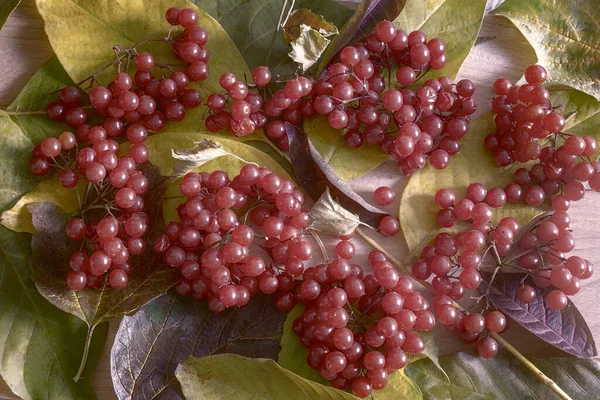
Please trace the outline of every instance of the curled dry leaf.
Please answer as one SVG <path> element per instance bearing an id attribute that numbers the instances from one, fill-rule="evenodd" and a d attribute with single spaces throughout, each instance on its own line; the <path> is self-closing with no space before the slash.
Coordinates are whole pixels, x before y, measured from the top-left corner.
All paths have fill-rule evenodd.
<path id="1" fill-rule="evenodd" d="M 517 290 L 522 284 L 523 276 L 516 274 L 505 274 L 490 293 L 490 300 L 495 307 L 502 311 L 526 329 L 548 343 L 566 352 L 579 357 L 592 357 L 597 355 L 596 345 L 592 334 L 586 322 L 574 304 L 569 300 L 567 307 L 560 311 L 550 310 L 546 304 L 543 290 L 535 286 L 537 296 L 531 304 L 526 304 L 517 300 Z"/>
<path id="2" fill-rule="evenodd" d="M 342 236 L 351 234 L 361 223 L 359 216 L 345 209 L 331 197 L 331 193 L 328 186 L 325 191 L 313 206 L 309 212 L 312 222 L 310 228 L 324 234 L 336 236 Z"/>
<path id="3" fill-rule="evenodd" d="M 242 308 L 228 309 L 220 313 L 212 313 L 205 302 L 199 302 L 189 297 L 182 297 L 174 293 L 168 293 L 149 302 L 134 315 L 123 318 L 119 327 L 111 353 L 111 371 L 114 388 L 119 399 L 128 399 L 181 398 L 181 390 L 175 377 L 175 369 L 189 357 L 206 357 L 214 354 L 233 353 L 251 357 L 276 358 L 280 347 L 279 342 L 285 314 L 277 310 L 272 297 L 261 295 L 253 296 L 248 304 Z M 245 374 L 251 379 L 256 380 L 255 374 Z M 136 340 L 142 336 L 146 340 Z"/>
<path id="4" fill-rule="evenodd" d="M 303 25 L 307 26 L 315 30 L 324 37 L 332 36 L 338 33 L 337 27 L 332 23 L 327 21 L 323 16 L 315 14 L 311 10 L 304 8 L 293 10 L 283 27 L 283 39 L 288 43 L 296 41 L 301 35 Z"/>
<path id="5" fill-rule="evenodd" d="M 174 181 L 191 171 L 214 159 L 227 155 L 237 158 L 246 163 L 246 161 L 232 153 L 225 150 L 221 144 L 207 139 L 203 139 L 200 141 L 195 143 L 193 148 L 187 149 L 171 150 L 173 158 L 177 160 L 173 167 L 173 171 L 170 178 Z"/>
<path id="6" fill-rule="evenodd" d="M 289 154 L 298 182 L 314 200 L 319 199 L 324 192 L 329 188 L 332 195 L 343 208 L 357 215 L 362 223 L 372 226 L 377 226 L 379 221 L 386 213 L 370 205 L 360 196 L 350 188 L 348 184 L 339 178 L 314 147 L 304 131 L 292 124 L 286 123 L 286 129 L 290 144 L 290 150 Z"/>
<path id="7" fill-rule="evenodd" d="M 306 71 L 316 63 L 331 41 L 325 37 L 321 32 L 316 30 L 305 24 L 301 24 L 299 37 L 291 43 L 292 50 L 289 54 L 289 56 L 292 60 L 300 65 L 302 72 Z"/>

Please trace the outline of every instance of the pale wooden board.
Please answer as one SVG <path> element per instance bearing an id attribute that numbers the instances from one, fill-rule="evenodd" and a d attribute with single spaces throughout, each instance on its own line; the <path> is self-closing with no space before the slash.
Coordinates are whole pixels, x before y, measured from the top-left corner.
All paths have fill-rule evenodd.
<path id="1" fill-rule="evenodd" d="M 498 76 L 504 76 L 513 80 L 519 79 L 525 67 L 536 61 L 535 54 L 520 33 L 506 20 L 500 17 L 486 17 L 480 35 L 491 39 L 477 46 L 473 49 L 459 73 L 459 78 L 469 78 L 477 84 L 476 99 L 479 105 L 477 116 L 490 110 L 489 103 L 492 97 L 491 85 Z M 53 53 L 43 29 L 43 23 L 37 11 L 33 0 L 24 0 L 10 17 L 0 33 L 0 109 L 10 104 L 31 75 L 46 61 L 52 57 Z M 598 231 L 600 227 L 600 194 L 588 192 L 584 200 L 572 206 L 572 225 L 577 242 L 576 253 L 600 266 Z M 600 297 L 599 273 L 585 283 L 574 301 L 588 322 L 595 338 L 600 340 L 600 319 L 595 315 Z M 93 379 L 93 384 L 99 399 L 115 399 L 110 374 L 110 350 L 119 321 L 112 321 L 102 357 Z M 384 165 L 366 176 L 351 183 L 369 201 L 374 188 L 386 184 L 398 190 L 406 183 L 390 165 Z M 526 331 L 513 324 L 504 336 L 524 353 L 542 356 L 561 354 Z M 447 334 L 443 328 L 435 332 L 440 350 L 444 353 L 473 349 L 463 344 L 452 335 Z M 389 240 L 383 245 L 401 259 L 406 255 L 404 244 Z M 16 399 L 5 384 L 0 378 L 0 398 Z M 397 209 L 397 203 L 387 208 L 391 212 Z"/>

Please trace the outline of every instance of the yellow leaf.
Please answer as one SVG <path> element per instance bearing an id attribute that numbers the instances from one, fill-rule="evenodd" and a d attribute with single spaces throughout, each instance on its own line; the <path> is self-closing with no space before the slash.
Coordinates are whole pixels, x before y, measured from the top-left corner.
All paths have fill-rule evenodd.
<path id="1" fill-rule="evenodd" d="M 177 161 L 172 156 L 172 150 L 192 148 L 197 141 L 209 140 L 219 143 L 225 151 L 237 156 L 227 155 L 206 162 L 193 171 L 199 172 L 206 171 L 223 170 L 232 178 L 237 175 L 245 163 L 240 158 L 267 168 L 284 178 L 292 180 L 286 171 L 274 160 L 270 156 L 254 147 L 232 139 L 222 138 L 216 138 L 212 134 L 206 133 L 167 132 L 149 137 L 145 143 L 149 150 L 149 161 L 158 167 L 162 176 L 170 176 L 173 172 L 173 168 Z M 185 200 L 179 190 L 179 180 L 173 183 L 168 184 L 163 205 L 164 217 L 166 222 L 178 219 L 176 207 Z"/>
<path id="2" fill-rule="evenodd" d="M 59 182 L 56 176 L 55 176 L 39 183 L 33 190 L 21 197 L 17 203 L 10 209 L 3 212 L 0 218 L 0 222 L 7 228 L 17 232 L 25 232 L 35 234 L 36 232 L 32 222 L 32 218 L 30 213 L 27 209 L 26 204 L 43 201 L 51 203 L 59 207 L 67 214 L 73 213 L 78 210 L 78 204 L 76 190 L 82 195 L 85 188 L 86 182 L 81 180 L 76 188 L 65 188 Z"/>
<path id="3" fill-rule="evenodd" d="M 115 58 L 112 48 L 115 45 L 129 47 L 145 39 L 166 37 L 170 25 L 165 19 L 165 12 L 169 7 L 192 8 L 198 13 L 198 24 L 208 31 L 209 40 L 206 46 L 210 55 L 210 75 L 203 85 L 210 91 L 221 90 L 218 80 L 223 72 L 232 72 L 239 76 L 249 72 L 246 64 L 236 46 L 218 22 L 209 15 L 186 0 L 123 0 L 101 1 L 73 0 L 35 0 L 39 11 L 45 23 L 45 29 L 53 49 L 67 72 L 76 83 L 84 79 Z M 149 42 L 139 48 L 153 53 L 158 63 L 169 64 L 175 60 L 168 44 L 161 42 Z M 179 33 L 183 30 L 176 26 L 173 33 Z M 106 78 L 100 81 L 106 84 Z M 114 75 L 114 69 L 109 72 Z"/>
<path id="4" fill-rule="evenodd" d="M 445 170 L 436 170 L 429 165 L 411 177 L 402 195 L 400 206 L 400 221 L 405 238 L 411 253 L 430 240 L 442 229 L 437 222 L 437 214 L 439 208 L 434 201 L 435 192 L 443 187 L 454 190 L 458 197 L 464 197 L 466 188 L 470 183 L 477 182 L 484 184 L 487 188 L 498 187 L 503 188 L 512 181 L 513 173 L 519 166 L 515 165 L 504 168 L 496 165 L 491 154 L 484 148 L 485 135 L 495 131 L 493 118 L 492 114 L 486 114 L 471 123 L 470 131 L 467 137 L 461 141 L 462 148 L 459 154 L 451 158 L 450 164 Z M 523 224 L 543 211 L 524 204 L 508 204 L 500 209 L 494 209 L 494 221 L 511 215 Z"/>
<path id="5" fill-rule="evenodd" d="M 348 181 L 359 177 L 369 172 L 390 158 L 389 155 L 382 152 L 379 146 L 373 145 L 366 143 L 357 149 L 351 149 L 347 147 L 343 139 L 344 131 L 331 128 L 326 117 L 322 116 L 316 116 L 304 121 L 304 129 L 314 146 L 342 180 Z"/>

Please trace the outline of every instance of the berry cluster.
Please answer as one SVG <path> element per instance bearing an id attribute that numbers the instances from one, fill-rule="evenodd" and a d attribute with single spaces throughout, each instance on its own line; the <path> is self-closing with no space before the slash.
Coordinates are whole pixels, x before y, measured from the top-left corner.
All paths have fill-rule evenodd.
<path id="1" fill-rule="evenodd" d="M 183 295 L 192 295 L 198 300 L 208 299 L 209 308 L 216 313 L 228 307 L 245 305 L 253 295 L 259 291 L 270 295 L 279 290 L 276 299 L 276 306 L 283 311 L 289 311 L 295 304 L 293 293 L 296 278 L 304 272 L 304 262 L 312 257 L 312 246 L 302 238 L 302 230 L 308 227 L 310 220 L 308 213 L 302 209 L 304 198 L 291 182 L 264 168 L 260 168 L 252 164 L 246 164 L 232 181 L 224 171 L 215 171 L 211 173 L 188 173 L 181 182 L 180 189 L 188 200 L 177 208 L 181 222 L 170 222 L 166 228 L 166 233 L 155 241 L 154 250 L 163 254 L 167 264 L 181 270 L 182 279 L 177 285 L 178 292 Z M 240 219 L 235 210 L 250 207 Z"/>
<path id="2" fill-rule="evenodd" d="M 144 143 L 150 132 L 162 129 L 166 120 L 179 121 L 186 115 L 186 108 L 198 108 L 202 99 L 199 91 L 188 87 L 189 81 L 203 81 L 208 75 L 208 52 L 204 47 L 208 38 L 206 31 L 197 25 L 198 16 L 194 10 L 170 8 L 165 15 L 172 27 L 180 24 L 185 29 L 180 35 L 157 40 L 171 42 L 174 55 L 187 63 L 185 71 L 175 71 L 170 67 L 157 64 L 150 53 L 137 51 L 136 47 L 154 39 L 148 39 L 130 48 L 115 47 L 117 58 L 95 74 L 74 87 L 60 89 L 60 99 L 48 104 L 47 114 L 51 119 L 64 122 L 76 129 L 76 133 L 64 132 L 57 138 L 48 137 L 34 148 L 29 170 L 36 176 L 45 176 L 53 169 L 57 169 L 59 182 L 65 187 L 74 188 L 82 177 L 89 183 L 80 205 L 79 216 L 68 222 L 66 232 L 68 237 L 81 242 L 81 249 L 70 257 L 71 272 L 67 275 L 67 285 L 74 290 L 80 290 L 87 286 L 96 287 L 101 283 L 103 276 L 110 271 L 108 282 L 116 290 L 126 286 L 132 268 L 128 257 L 142 254 L 147 246 L 143 238 L 149 222 L 144 210 L 144 194 L 148 188 L 148 181 L 142 167 L 148 159 L 148 148 Z M 96 76 L 110 66 L 123 63 L 122 58 L 133 59 L 136 69 L 133 79 L 127 72 L 119 72 L 108 86 L 93 85 L 97 83 Z M 128 150 L 128 156 L 117 157 L 121 145 Z M 89 95 L 80 86 L 89 81 Z M 152 71 L 160 68 L 161 79 L 156 78 Z M 166 70 L 172 71 L 167 79 L 163 74 Z M 89 116 L 86 109 L 94 112 Z M 88 101 L 91 106 L 81 104 Z"/>
<path id="3" fill-rule="evenodd" d="M 534 301 L 537 293 L 535 287 L 542 288 L 549 309 L 560 310 L 567 306 L 567 295 L 575 295 L 580 290 L 580 281 L 589 278 L 593 272 L 592 264 L 578 256 L 564 256 L 575 248 L 574 239 L 569 229 L 570 220 L 567 214 L 570 202 L 566 195 L 557 195 L 552 200 L 552 214 L 541 219 L 524 230 L 513 217 L 505 217 L 496 224 L 492 223 L 493 210 L 503 207 L 507 200 L 507 193 L 498 188 L 487 190 L 482 184 L 473 183 L 466 188 L 466 198 L 458 199 L 453 191 L 441 188 L 435 195 L 435 202 L 442 208 L 438 214 L 438 223 L 445 228 L 453 227 L 456 221 L 463 221 L 470 224 L 470 230 L 463 230 L 454 235 L 444 232 L 436 236 L 434 244 L 423 249 L 419 260 L 412 265 L 413 275 L 418 279 L 431 281 L 431 286 L 437 294 L 433 302 L 439 323 L 447 326 L 449 330 L 460 333 L 464 340 L 471 343 L 479 341 L 477 348 L 479 355 L 488 358 L 497 354 L 498 346 L 494 338 L 482 338 L 485 328 L 490 332 L 500 332 L 506 327 L 506 319 L 500 311 L 492 311 L 484 317 L 481 313 L 461 314 L 453 304 L 453 300 L 463 299 L 466 291 L 478 289 L 482 280 L 480 270 L 487 270 L 490 266 L 493 278 L 500 277 L 502 273 L 524 273 L 523 284 L 517 292 L 517 300 L 528 304 Z M 484 296 L 489 294 L 490 287 Z"/>
<path id="4" fill-rule="evenodd" d="M 524 202 L 533 206 L 538 206 L 543 203 L 546 197 L 562 192 L 573 202 L 584 197 L 584 183 L 589 181 L 590 187 L 600 192 L 600 163 L 590 160 L 598 151 L 598 143 L 592 136 L 577 136 L 562 132 L 566 122 L 564 117 L 559 111 L 560 106 L 553 107 L 549 98 L 549 92 L 543 85 L 547 77 L 545 69 L 539 65 L 531 65 L 526 69 L 525 76 L 527 84 L 518 86 L 503 78 L 499 79 L 494 83 L 495 97 L 492 104 L 492 109 L 495 114 L 496 132 L 487 136 L 485 140 L 485 147 L 493 152 L 496 163 L 501 166 L 506 166 L 516 163 L 536 162 L 529 168 L 520 168 L 515 172 L 514 183 L 505 188 L 506 194 L 514 201 L 519 201 L 522 197 Z"/>
<path id="5" fill-rule="evenodd" d="M 228 128 L 233 135 L 239 137 L 253 133 L 257 129 L 263 128 L 267 121 L 263 108 L 264 100 L 262 96 L 255 91 L 251 91 L 246 83 L 240 80 L 232 73 L 225 73 L 220 78 L 220 84 L 223 89 L 227 91 L 227 98 L 225 95 L 213 93 L 207 99 L 207 106 L 211 112 L 205 121 L 205 125 L 208 130 L 212 132 L 217 132 L 224 128 Z M 265 67 L 258 67 L 253 75 L 253 79 L 257 82 L 254 86 L 262 86 L 263 81 L 260 79 L 268 79 L 270 82 L 270 71 Z M 258 71 L 263 71 L 263 77 L 254 76 Z M 231 100 L 231 105 L 228 105 L 228 99 Z"/>
<path id="6" fill-rule="evenodd" d="M 409 175 L 424 167 L 428 158 L 433 167 L 443 169 L 449 164 L 449 157 L 460 152 L 460 139 L 468 133 L 469 116 L 477 110 L 472 96 L 476 87 L 470 80 L 463 80 L 454 85 L 448 77 L 427 80 L 422 87 L 410 89 L 429 69 L 441 69 L 446 64 L 445 45 L 439 38 L 428 40 L 423 32 L 417 31 L 407 34 L 389 21 L 381 21 L 364 43 L 346 47 L 340 52 L 339 62 L 331 64 L 323 77 L 315 82 L 306 77 L 299 76 L 287 81 L 273 81 L 268 67 L 259 66 L 252 73 L 253 83 L 245 83 L 230 73 L 222 74 L 220 83 L 226 94 L 210 94 L 207 104 L 212 113 L 206 120 L 206 129 L 215 132 L 227 127 L 235 136 L 244 136 L 263 126 L 268 137 L 277 142 L 284 151 L 290 149 L 283 122 L 298 124 L 304 119 L 318 114 L 327 116 L 330 126 L 335 129 L 344 130 L 344 141 L 349 148 L 358 148 L 365 142 L 376 145 L 396 160 L 402 172 Z M 286 83 L 268 99 L 257 90 L 272 83 Z"/>
<path id="7" fill-rule="evenodd" d="M 414 289 L 413 278 L 401 276 L 380 251 L 372 251 L 369 255 L 369 260 L 374 273 L 367 275 L 359 265 L 351 263 L 355 250 L 351 240 L 342 240 L 335 248 L 337 257 L 332 262 L 305 269 L 303 276 L 303 281 L 296 291 L 296 300 L 305 305 L 305 311 L 293 323 L 292 328 L 308 351 L 307 363 L 316 370 L 335 387 L 341 389 L 350 388 L 355 395 L 366 398 L 373 389 L 380 390 L 386 386 L 389 375 L 408 364 L 408 354 L 420 354 L 424 349 L 424 341 L 416 330 L 427 331 L 432 329 L 436 322 L 426 299 Z"/>

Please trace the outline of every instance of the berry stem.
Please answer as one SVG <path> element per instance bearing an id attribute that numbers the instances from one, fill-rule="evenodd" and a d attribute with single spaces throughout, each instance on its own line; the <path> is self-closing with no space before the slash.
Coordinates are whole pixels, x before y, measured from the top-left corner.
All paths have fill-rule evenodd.
<path id="1" fill-rule="evenodd" d="M 513 346 L 498 334 L 494 332 L 490 332 L 490 336 L 503 346 L 508 351 L 534 373 L 537 378 L 546 385 L 562 399 L 565 400 L 572 400 L 570 396 L 551 379 L 547 376 Z M 389 261 L 396 265 L 401 271 L 409 275 L 412 275 L 406 266 L 388 252 L 376 242 L 364 233 L 360 228 L 356 228 L 355 232 L 365 240 L 370 245 L 375 249 L 382 252 L 387 257 Z M 432 291 L 433 291 L 432 285 L 425 281 L 415 278 L 422 286 Z M 467 311 L 459 304 L 453 301 L 453 305 L 458 309 L 465 312 Z M 495 246 L 491 249 L 495 252 Z M 497 257 L 497 250 L 495 253 Z"/>
<path id="2" fill-rule="evenodd" d="M 92 338 L 95 327 L 95 325 L 89 327 L 87 335 L 83 353 L 79 368 L 76 374 L 73 378 L 74 381 L 77 382 L 81 379 L 85 369 L 86 365 Z"/>
<path id="3" fill-rule="evenodd" d="M 307 229 L 307 230 L 313 237 L 319 246 L 319 247 L 324 258 L 326 263 L 328 264 L 330 263 L 330 259 L 327 252 L 325 247 L 320 237 L 314 229 Z"/>

